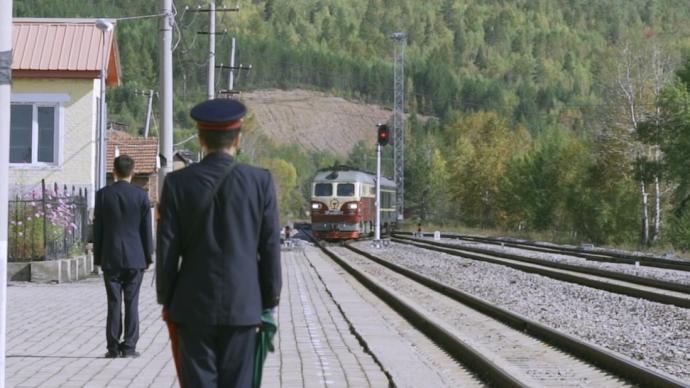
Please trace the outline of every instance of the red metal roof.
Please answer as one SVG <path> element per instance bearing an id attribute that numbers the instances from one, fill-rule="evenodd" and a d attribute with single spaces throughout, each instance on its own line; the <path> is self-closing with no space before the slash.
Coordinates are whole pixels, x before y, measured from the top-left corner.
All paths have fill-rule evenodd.
<path id="1" fill-rule="evenodd" d="M 13 46 L 12 66 L 13 76 L 18 78 L 27 77 L 56 78 L 98 78 L 102 67 L 104 46 L 103 41 L 104 33 L 96 27 L 96 19 L 76 19 L 66 18 L 62 19 L 46 18 L 13 18 Z M 114 27 L 112 31 L 105 33 L 107 57 L 107 85 L 111 86 L 120 84 L 121 73 L 117 41 Z M 115 26 L 115 20 L 108 20 Z"/>
<path id="2" fill-rule="evenodd" d="M 158 139 L 154 138 L 135 137 L 123 131 L 107 130 L 106 161 L 107 171 L 110 174 L 113 170 L 113 163 L 115 156 L 115 149 L 119 149 L 119 155 L 127 154 L 135 160 L 135 174 L 151 174 L 157 172 Z"/>

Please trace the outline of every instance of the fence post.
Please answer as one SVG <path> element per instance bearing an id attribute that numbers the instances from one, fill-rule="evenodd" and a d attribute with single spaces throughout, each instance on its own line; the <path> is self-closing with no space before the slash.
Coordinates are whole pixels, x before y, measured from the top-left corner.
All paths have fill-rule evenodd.
<path id="1" fill-rule="evenodd" d="M 19 228 L 20 230 L 18 223 L 19 218 L 18 207 L 20 202 L 19 201 L 19 196 L 18 194 L 15 196 L 16 200 L 16 204 L 13 215 L 14 219 L 14 254 L 16 257 L 19 253 L 20 249 L 20 244 L 18 238 Z M 10 245 L 11 247 L 11 244 L 7 244 Z"/>
<path id="2" fill-rule="evenodd" d="M 44 260 L 47 260 L 47 223 L 46 200 L 46 194 L 45 179 L 41 179 L 42 193 L 42 199 L 43 233 L 43 245 L 44 253 L 43 251 Z"/>
<path id="3" fill-rule="evenodd" d="M 32 260 L 36 255 L 35 248 L 35 231 L 36 225 L 38 221 L 31 223 L 31 238 L 30 242 L 31 256 Z M 26 243 L 27 239 L 26 226 L 24 226 L 24 230 L 23 235 L 24 237 L 22 241 L 23 245 L 23 255 L 27 255 Z M 35 210 L 35 206 L 33 203 L 35 200 L 35 189 L 32 189 L 32 203 L 31 210 L 35 216 L 36 211 Z M 22 202 L 22 211 L 26 214 L 27 205 L 26 202 Z M 17 198 L 19 199 L 19 195 Z M 16 216 L 19 217 L 19 215 Z M 19 220 L 19 218 L 16 219 Z"/>
<path id="4" fill-rule="evenodd" d="M 84 187 L 83 205 L 82 209 L 83 213 L 82 224 L 82 241 L 86 243 L 89 238 L 89 220 L 88 215 L 89 217 L 88 210 L 88 189 Z"/>

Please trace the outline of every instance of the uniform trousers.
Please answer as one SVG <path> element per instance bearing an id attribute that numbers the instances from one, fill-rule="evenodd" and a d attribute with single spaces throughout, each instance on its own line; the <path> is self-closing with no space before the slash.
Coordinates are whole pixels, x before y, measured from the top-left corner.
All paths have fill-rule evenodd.
<path id="1" fill-rule="evenodd" d="M 181 356 L 182 387 L 209 388 L 251 388 L 252 384 L 257 326 L 208 326 L 175 324 L 179 338 Z"/>
<path id="2" fill-rule="evenodd" d="M 108 270 L 103 269 L 108 305 L 106 331 L 107 347 L 109 352 L 131 352 L 135 351 L 139 336 L 139 320 L 138 311 L 139 293 L 143 276 L 143 269 L 130 269 Z M 122 304 L 124 298 L 124 340 L 120 342 L 122 334 Z"/>

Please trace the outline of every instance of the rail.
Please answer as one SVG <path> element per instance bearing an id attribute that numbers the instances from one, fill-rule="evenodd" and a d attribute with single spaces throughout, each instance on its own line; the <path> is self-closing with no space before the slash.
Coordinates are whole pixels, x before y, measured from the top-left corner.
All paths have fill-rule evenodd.
<path id="1" fill-rule="evenodd" d="M 686 383 L 666 373 L 645 366 L 624 356 L 597 345 L 586 342 L 568 334 L 559 331 L 523 316 L 494 305 L 494 304 L 390 262 L 346 244 L 348 249 L 442 294 L 506 324 L 514 329 L 525 332 L 535 338 L 548 343 L 581 359 L 590 362 L 615 375 L 644 386 L 687 387 Z M 423 328 L 432 324 L 422 315 L 417 315 L 413 318 Z M 359 279 L 362 275 L 354 275 L 357 271 L 345 263 L 343 267 Z M 342 266 L 343 261 L 331 253 L 326 253 Z M 444 337 L 438 337 L 439 345 L 443 346 Z M 511 380 L 509 379 L 498 385 L 507 386 Z M 386 298 L 394 299 L 396 295 L 386 295 Z M 399 305 L 402 302 L 393 302 Z"/>
<path id="2" fill-rule="evenodd" d="M 690 308 L 690 287 L 680 284 L 591 268 L 587 268 L 526 257 L 518 255 L 473 247 L 466 247 L 432 241 L 420 240 L 413 238 L 397 236 L 393 241 L 470 259 L 477 260 L 510 267 L 526 272 L 535 273 L 559 280 L 582 285 L 607 291 L 686 308 Z"/>
<path id="3" fill-rule="evenodd" d="M 496 238 L 449 233 L 442 233 L 441 237 L 446 238 L 463 240 L 511 247 L 541 252 L 546 252 L 564 254 L 575 256 L 594 261 L 634 265 L 636 263 L 642 266 L 677 270 L 682 271 L 690 271 L 690 260 L 676 260 L 646 255 L 634 255 L 630 253 L 624 253 L 612 251 L 602 251 L 604 250 L 593 251 L 583 248 L 569 247 L 529 241 L 517 241 L 507 238 Z"/>

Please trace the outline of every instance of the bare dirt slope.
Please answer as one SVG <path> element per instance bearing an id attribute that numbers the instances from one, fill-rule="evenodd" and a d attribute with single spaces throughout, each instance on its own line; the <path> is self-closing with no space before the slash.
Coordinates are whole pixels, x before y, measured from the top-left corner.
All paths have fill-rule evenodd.
<path id="1" fill-rule="evenodd" d="M 355 144 L 361 140 L 376 142 L 376 124 L 386 122 L 391 117 L 392 111 L 383 107 L 349 101 L 343 98 L 331 96 L 318 92 L 297 89 L 288 91 L 280 90 L 264 90 L 241 94 L 243 101 L 247 104 L 249 111 L 255 115 L 261 131 L 281 143 L 296 143 L 306 150 L 324 150 L 333 152 L 341 156 L 346 156 Z"/>

